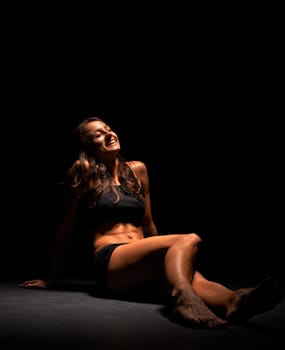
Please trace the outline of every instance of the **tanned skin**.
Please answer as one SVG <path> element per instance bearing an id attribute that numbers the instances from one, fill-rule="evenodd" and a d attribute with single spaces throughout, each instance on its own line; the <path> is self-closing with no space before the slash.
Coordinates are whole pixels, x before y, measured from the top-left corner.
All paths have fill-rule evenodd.
<path id="1" fill-rule="evenodd" d="M 197 233 L 175 234 L 159 234 L 152 216 L 148 172 L 145 164 L 140 161 L 125 162 L 131 169 L 144 193 L 145 215 L 139 227 L 131 223 L 119 222 L 112 225 L 101 225 L 93 228 L 94 244 L 94 253 L 106 245 L 117 243 L 127 243 L 116 248 L 112 254 L 108 268 L 108 281 L 110 292 L 114 297 L 132 293 L 145 288 L 153 288 L 153 294 L 157 294 L 158 290 L 169 295 L 172 300 L 172 311 L 170 317 L 173 321 L 200 328 L 222 328 L 231 323 L 243 322 L 255 315 L 270 310 L 275 307 L 279 300 L 275 291 L 275 282 L 272 278 L 268 278 L 253 288 L 243 288 L 236 290 L 232 290 L 218 283 L 208 280 L 199 272 L 194 269 L 193 265 L 198 252 L 201 239 Z M 86 122 L 82 129 L 84 138 L 88 141 L 88 153 L 106 166 L 111 178 L 112 185 L 120 185 L 118 168 L 119 164 L 120 142 L 117 134 L 102 119 L 92 118 Z M 52 288 L 58 280 L 59 267 L 65 240 L 71 234 L 80 200 L 78 193 L 70 191 L 70 196 L 64 217 L 58 229 L 58 236 L 51 273 L 48 280 L 37 279 L 23 282 L 19 285 L 26 288 Z M 90 169 L 91 163 L 87 156 L 83 163 L 86 172 Z M 78 159 L 69 170 L 70 174 L 81 165 Z"/>

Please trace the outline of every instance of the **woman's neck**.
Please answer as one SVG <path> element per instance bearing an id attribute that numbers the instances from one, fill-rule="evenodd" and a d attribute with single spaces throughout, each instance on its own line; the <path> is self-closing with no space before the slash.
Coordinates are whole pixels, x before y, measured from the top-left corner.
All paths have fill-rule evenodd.
<path id="1" fill-rule="evenodd" d="M 105 164 L 108 170 L 112 177 L 112 184 L 115 185 L 120 185 L 119 181 L 119 177 L 118 170 L 119 160 L 116 158 L 111 161 L 107 162 L 105 162 Z"/>

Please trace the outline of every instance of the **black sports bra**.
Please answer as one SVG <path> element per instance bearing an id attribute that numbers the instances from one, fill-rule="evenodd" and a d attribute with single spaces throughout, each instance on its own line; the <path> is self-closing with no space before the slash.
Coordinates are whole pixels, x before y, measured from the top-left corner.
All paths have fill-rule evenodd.
<path id="1" fill-rule="evenodd" d="M 134 224 L 136 226 L 141 226 L 145 210 L 145 206 L 144 202 L 139 200 L 133 196 L 122 186 L 118 186 L 120 192 L 122 197 L 117 203 L 114 203 L 116 198 L 114 193 L 112 192 L 103 195 L 98 201 L 96 207 L 89 209 L 89 223 L 94 227 L 103 224 L 130 223 Z"/>

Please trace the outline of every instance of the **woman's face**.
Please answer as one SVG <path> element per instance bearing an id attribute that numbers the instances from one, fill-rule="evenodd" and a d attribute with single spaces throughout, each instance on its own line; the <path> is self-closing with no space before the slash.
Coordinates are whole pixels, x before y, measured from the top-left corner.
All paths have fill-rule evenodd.
<path id="1" fill-rule="evenodd" d="M 120 143 L 118 137 L 116 133 L 112 131 L 110 127 L 102 121 L 90 121 L 86 126 L 86 133 L 88 137 L 89 142 L 89 146 L 94 154 L 102 160 L 105 156 L 110 154 L 115 155 L 120 151 Z"/>

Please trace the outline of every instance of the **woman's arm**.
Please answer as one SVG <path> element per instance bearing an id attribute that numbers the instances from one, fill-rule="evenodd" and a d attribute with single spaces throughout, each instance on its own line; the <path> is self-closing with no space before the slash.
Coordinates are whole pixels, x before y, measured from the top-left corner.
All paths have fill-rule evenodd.
<path id="1" fill-rule="evenodd" d="M 144 233 L 145 237 L 151 236 L 158 235 L 158 232 L 155 224 L 152 217 L 151 203 L 149 185 L 149 179 L 146 165 L 143 162 L 139 161 L 131 161 L 133 162 L 128 162 L 129 167 L 130 166 L 143 189 L 144 190 L 145 198 L 145 212 L 143 226 Z"/>
<path id="2" fill-rule="evenodd" d="M 57 283 L 66 251 L 67 242 L 71 235 L 73 231 L 75 225 L 76 215 L 78 207 L 79 202 L 78 198 L 71 193 L 66 193 L 66 207 L 64 213 L 63 218 L 59 224 L 57 230 L 56 237 L 56 241 L 54 249 L 52 256 L 51 267 L 47 282 L 47 286 L 51 288 Z"/>
<path id="3" fill-rule="evenodd" d="M 46 280 L 44 279 L 40 279 L 28 280 L 18 285 L 21 287 L 34 288 L 52 288 L 57 284 L 58 280 L 62 266 L 64 256 L 66 252 L 67 241 L 70 237 L 73 231 L 75 225 L 76 215 L 79 203 L 79 199 L 76 195 L 74 191 L 67 185 L 67 189 L 65 193 L 64 203 L 64 207 L 63 216 L 57 228 L 56 234 L 55 245 L 51 255 L 51 265 L 49 274 Z"/>

